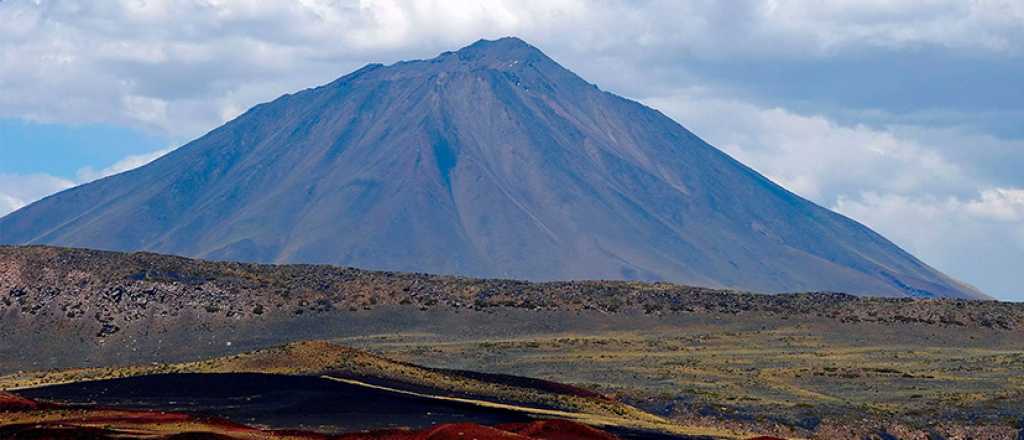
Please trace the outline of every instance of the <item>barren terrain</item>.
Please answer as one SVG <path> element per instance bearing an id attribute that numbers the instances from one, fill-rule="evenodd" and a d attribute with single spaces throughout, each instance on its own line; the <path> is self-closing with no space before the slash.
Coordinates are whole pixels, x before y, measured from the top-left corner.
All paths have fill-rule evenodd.
<path id="1" fill-rule="evenodd" d="M 950 438 L 1003 439 L 1017 436 L 1024 398 L 1024 305 L 986 301 L 865 298 L 829 293 L 765 295 L 673 285 L 624 282 L 578 282 L 536 283 L 366 271 L 326 266 L 276 266 L 213 262 L 149 254 L 129 254 L 43 247 L 0 247 L 0 373 L 190 362 L 304 340 L 326 339 L 431 368 L 479 371 L 532 377 L 598 391 L 678 424 L 816 438 Z"/>

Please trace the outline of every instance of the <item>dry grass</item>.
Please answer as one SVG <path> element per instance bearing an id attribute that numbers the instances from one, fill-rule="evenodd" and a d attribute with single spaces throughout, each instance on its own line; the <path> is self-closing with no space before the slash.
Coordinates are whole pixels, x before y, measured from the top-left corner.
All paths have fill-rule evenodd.
<path id="1" fill-rule="evenodd" d="M 460 340 L 433 341 L 422 335 L 392 335 L 344 340 L 396 359 L 413 359 L 427 365 L 503 372 L 514 371 L 534 377 L 553 378 L 618 395 L 655 411 L 660 405 L 686 403 L 664 413 L 667 417 L 688 418 L 685 408 L 722 407 L 747 413 L 796 418 L 810 414 L 854 418 L 868 416 L 892 420 L 986 416 L 998 423 L 1000 411 L 1024 410 L 1024 340 L 1006 335 L 997 338 L 958 329 L 936 330 L 920 327 L 899 328 L 903 334 L 893 336 L 886 327 L 870 324 L 805 324 L 774 324 L 758 330 L 740 330 L 726 322 L 718 326 L 672 327 L 642 332 L 612 330 L 598 334 L 577 335 L 567 334 L 541 335 L 512 339 Z"/>

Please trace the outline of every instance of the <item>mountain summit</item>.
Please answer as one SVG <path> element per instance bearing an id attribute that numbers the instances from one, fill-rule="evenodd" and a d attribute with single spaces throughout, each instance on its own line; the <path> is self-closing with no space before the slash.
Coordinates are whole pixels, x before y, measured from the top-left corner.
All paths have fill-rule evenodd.
<path id="1" fill-rule="evenodd" d="M 147 250 L 206 258 L 269 262 L 329 263 L 375 269 L 531 279 L 627 279 L 660 280 L 770 292 L 822 290 L 874 295 L 984 297 L 981 293 L 934 270 L 863 225 L 800 198 L 714 148 L 660 112 L 596 88 L 518 38 L 482 41 L 432 59 L 368 66 L 323 86 L 284 96 L 259 106 L 146 166 L 61 192 L 0 219 L 0 243 L 37 243 L 118 250 Z"/>

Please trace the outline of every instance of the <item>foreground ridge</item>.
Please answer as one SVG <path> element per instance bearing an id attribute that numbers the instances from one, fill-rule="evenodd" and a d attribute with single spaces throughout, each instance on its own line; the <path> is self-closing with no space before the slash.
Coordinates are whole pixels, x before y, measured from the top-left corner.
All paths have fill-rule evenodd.
<path id="1" fill-rule="evenodd" d="M 157 381 L 199 375 L 253 375 L 305 376 L 362 388 L 385 395 L 406 396 L 555 419 L 549 422 L 498 425 L 492 428 L 469 424 L 441 426 L 428 431 L 434 433 L 450 430 L 469 430 L 502 437 L 504 431 L 529 438 L 531 433 L 568 434 L 607 440 L 618 437 L 589 426 L 652 431 L 683 435 L 711 435 L 722 438 L 735 438 L 742 435 L 711 427 L 680 426 L 609 398 L 567 385 L 514 377 L 431 369 L 394 361 L 365 352 L 322 341 L 305 341 L 231 356 L 175 364 L 66 370 L 35 373 L 21 373 L 0 378 L 0 402 L 0 432 L 22 429 L 17 426 L 36 422 L 54 426 L 48 429 L 67 429 L 67 425 L 80 429 L 93 428 L 96 423 L 106 422 L 106 430 L 131 432 L 130 427 L 166 431 L 192 424 L 187 430 L 211 429 L 212 433 L 230 437 L 235 434 L 248 438 L 272 437 L 274 433 L 257 430 L 225 421 L 206 421 L 181 414 L 155 413 L 94 409 L 96 422 L 78 412 L 71 420 L 61 414 L 59 406 L 27 399 L 10 392 L 45 393 L 46 387 L 65 387 L 76 384 L 105 383 L 104 390 L 118 389 L 114 383 L 135 378 Z M 416 439 L 425 431 L 394 431 L 403 439 L 406 434 Z M 141 391 L 133 398 L 142 398 L 147 391 Z M 314 434 L 292 433 L 298 438 Z M 30 413 L 13 416 L 12 412 Z"/>
<path id="2" fill-rule="evenodd" d="M 0 280 L 0 311 L 9 310 L 32 319 L 80 322 L 98 337 L 107 337 L 148 322 L 147 316 L 169 322 L 199 316 L 214 320 L 248 320 L 316 313 L 368 310 L 388 306 L 406 306 L 421 309 L 462 309 L 485 310 L 496 308 L 539 310 L 599 311 L 604 313 L 689 314 L 715 313 L 730 314 L 761 312 L 789 317 L 810 316 L 830 318 L 840 322 L 914 323 L 926 325 L 989 328 L 1011 330 L 1024 327 L 1024 305 L 991 301 L 864 298 L 838 293 L 807 293 L 770 295 L 660 283 L 609 281 L 582 281 L 535 283 L 509 280 L 479 279 L 409 273 L 378 272 L 324 265 L 266 265 L 206 261 L 147 253 L 122 253 L 65 248 L 0 246 L 0 265 L 4 275 Z"/>
<path id="3" fill-rule="evenodd" d="M 146 253 L 123 253 L 64 248 L 0 246 L 0 353 L 12 353 L 0 362 L 0 372 L 35 367 L 65 367 L 117 360 L 178 360 L 188 356 L 221 354 L 232 347 L 257 348 L 271 341 L 282 343 L 307 339 L 421 328 L 433 319 L 442 333 L 455 332 L 463 326 L 459 311 L 506 316 L 524 312 L 523 322 L 545 327 L 543 321 L 557 316 L 587 325 L 615 316 L 628 320 L 635 316 L 672 320 L 678 318 L 742 320 L 743 315 L 772 320 L 826 320 L 838 323 L 1013 331 L 1024 329 L 1024 304 L 946 299 L 929 300 L 866 298 L 836 293 L 809 293 L 768 295 L 671 284 L 615 281 L 532 282 L 372 271 L 323 265 L 267 265 L 208 261 Z M 505 334 L 513 327 L 477 328 L 489 334 Z M 47 347 L 37 344 L 41 338 L 52 342 Z"/>

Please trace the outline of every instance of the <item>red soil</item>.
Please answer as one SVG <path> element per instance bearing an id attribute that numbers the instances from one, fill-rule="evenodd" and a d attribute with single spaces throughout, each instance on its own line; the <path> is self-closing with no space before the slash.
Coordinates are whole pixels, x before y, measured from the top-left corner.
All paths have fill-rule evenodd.
<path id="1" fill-rule="evenodd" d="M 528 424 L 509 424 L 496 426 L 497 428 L 535 439 L 544 440 L 617 440 L 616 436 L 589 426 L 565 420 L 535 421 Z"/>
<path id="2" fill-rule="evenodd" d="M 12 394 L 6 392 L 0 391 L 0 411 L 20 411 L 38 408 L 39 404 L 31 400 Z"/>
<path id="3" fill-rule="evenodd" d="M 507 424 L 491 427 L 474 424 L 442 424 L 430 429 L 416 431 L 410 430 L 391 430 L 346 434 L 340 437 L 339 440 L 618 440 L 616 436 L 575 422 L 556 420 L 550 421 L 539 421 L 526 424 Z"/>
<path id="4" fill-rule="evenodd" d="M 187 431 L 164 438 L 179 440 L 194 439 L 229 439 L 241 437 L 250 438 L 283 438 L 314 440 L 619 440 L 617 436 L 583 424 L 565 420 L 548 420 L 525 423 L 502 424 L 492 427 L 466 423 L 454 424 L 442 424 L 428 429 L 418 430 L 396 429 L 344 434 L 335 436 L 303 431 L 266 431 L 217 418 L 201 418 L 185 414 L 154 411 L 83 408 L 57 420 L 49 419 L 42 421 L 50 410 L 67 409 L 59 405 L 43 404 L 13 394 L 0 391 L 0 412 L 14 413 L 39 412 L 41 423 L 13 425 L 6 424 L 0 414 L 0 436 L 5 434 L 68 438 L 89 438 L 110 434 L 143 433 L 147 431 L 160 431 L 157 427 L 178 424 L 189 427 Z M 784 440 L 774 437 L 757 437 L 749 440 Z"/>
<path id="5" fill-rule="evenodd" d="M 29 436 L 36 438 L 91 438 L 109 435 L 123 435 L 165 432 L 170 424 L 188 430 L 165 438 L 181 440 L 192 438 L 283 438 L 317 440 L 619 440 L 615 436 L 588 426 L 568 421 L 539 421 L 526 424 L 509 424 L 491 427 L 474 424 L 442 424 L 425 430 L 384 430 L 331 436 L 313 432 L 299 431 L 267 431 L 216 418 L 202 418 L 185 414 L 154 411 L 73 407 L 74 411 L 62 415 L 59 411 L 73 408 L 52 404 L 42 404 L 10 393 L 0 392 L 0 435 Z M 12 419 L 4 420 L 2 413 L 17 413 L 19 422 L 12 424 Z M 35 414 L 38 418 L 34 423 L 26 423 L 26 419 L 32 421 Z M 54 414 L 61 414 L 55 420 Z"/>

